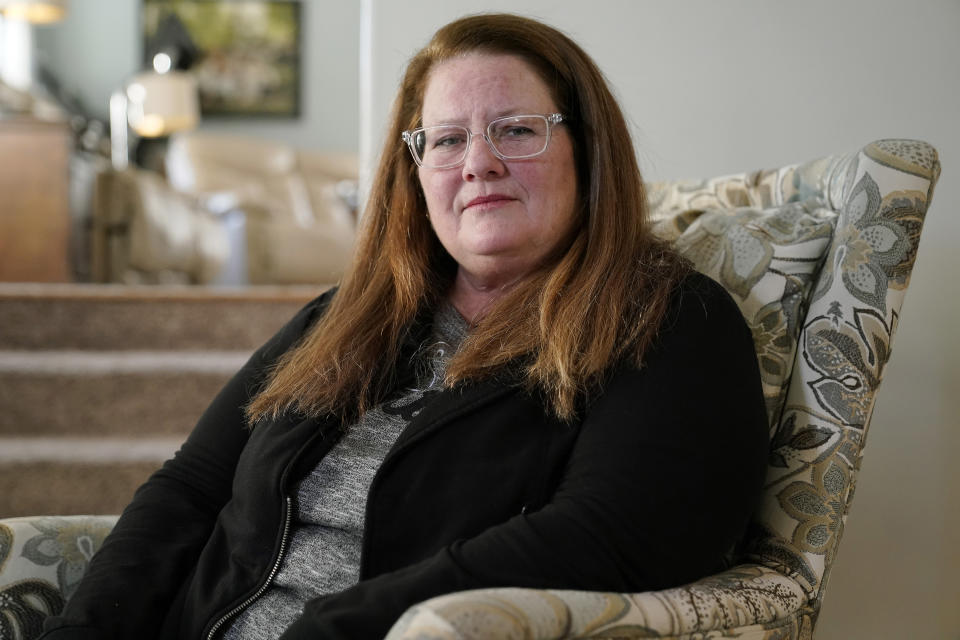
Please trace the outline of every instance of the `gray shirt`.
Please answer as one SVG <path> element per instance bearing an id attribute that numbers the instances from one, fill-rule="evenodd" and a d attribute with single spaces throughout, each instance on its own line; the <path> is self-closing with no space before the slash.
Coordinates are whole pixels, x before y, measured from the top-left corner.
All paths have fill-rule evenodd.
<path id="1" fill-rule="evenodd" d="M 434 314 L 432 334 L 415 356 L 416 381 L 413 387 L 398 390 L 388 400 L 365 413 L 356 423 L 347 428 L 342 438 L 301 483 L 298 490 L 288 549 L 272 582 L 262 596 L 235 618 L 225 631 L 226 640 L 267 640 L 276 638 L 302 613 L 305 602 L 315 597 L 340 591 L 357 583 L 367 495 L 375 473 L 400 434 L 442 385 L 446 362 L 459 346 L 468 331 L 468 324 L 451 305 L 445 304 Z"/>

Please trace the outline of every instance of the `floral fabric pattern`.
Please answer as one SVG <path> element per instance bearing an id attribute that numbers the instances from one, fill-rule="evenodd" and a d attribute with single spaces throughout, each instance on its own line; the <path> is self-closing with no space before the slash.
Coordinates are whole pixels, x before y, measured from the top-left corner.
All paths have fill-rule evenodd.
<path id="1" fill-rule="evenodd" d="M 855 153 L 827 157 L 804 164 L 706 180 L 650 185 L 650 198 L 656 231 L 669 239 L 702 270 L 729 289 L 752 329 L 771 421 L 771 436 L 765 494 L 744 541 L 743 564 L 687 585 L 662 591 L 631 594 L 522 589 L 489 589 L 448 594 L 408 609 L 387 636 L 388 640 L 462 640 L 474 638 L 611 638 L 811 640 L 828 573 L 834 560 L 855 485 L 876 394 L 886 366 L 925 217 L 939 173 L 937 152 L 923 141 L 880 140 Z M 58 608 L 103 538 L 73 519 L 0 520 L 0 626 L 0 637 L 28 638 L 45 611 Z M 109 529 L 114 518 L 88 523 Z"/>
<path id="2" fill-rule="evenodd" d="M 387 636 L 388 640 L 456 640 L 480 638 L 706 638 L 735 637 L 771 640 L 782 638 L 811 638 L 813 619 L 811 610 L 800 612 L 806 600 L 804 592 L 793 581 L 768 568 L 755 565 L 743 565 L 688 586 L 656 592 L 656 598 L 648 595 L 555 590 L 509 589 L 488 589 L 469 591 L 434 598 L 407 611 Z M 725 635 L 730 628 L 739 628 L 740 636 Z"/>
<path id="3" fill-rule="evenodd" d="M 865 429 L 872 407 L 870 401 L 879 385 L 885 364 L 889 358 L 889 344 L 899 316 L 892 311 L 889 328 L 880 313 L 873 309 L 853 309 L 853 321 L 845 324 L 834 317 L 818 317 L 809 322 L 806 328 L 803 355 L 809 368 L 820 376 L 807 382 L 821 408 L 845 426 Z"/>
<path id="4" fill-rule="evenodd" d="M 28 539 L 24 545 L 22 552 L 23 558 L 38 565 L 56 567 L 58 586 L 65 599 L 72 596 L 94 553 L 102 544 L 109 531 L 106 527 L 94 525 L 87 521 L 76 522 L 60 518 L 50 518 L 34 521 L 33 526 L 41 533 Z"/>
<path id="5" fill-rule="evenodd" d="M 820 299 L 832 286 L 834 272 L 841 272 L 847 291 L 865 304 L 885 312 L 886 291 L 889 287 L 904 289 L 914 260 L 923 218 L 917 217 L 919 193 L 894 192 L 881 199 L 878 187 L 869 174 L 865 174 L 855 188 L 844 214 L 850 222 L 838 234 L 834 256 L 818 286 L 814 299 Z"/>
<path id="6" fill-rule="evenodd" d="M 40 635 L 44 618 L 59 612 L 75 589 L 87 567 L 91 558 L 117 520 L 116 516 L 71 516 L 56 518 L 41 517 L 0 520 L 0 639 L 29 640 Z"/>

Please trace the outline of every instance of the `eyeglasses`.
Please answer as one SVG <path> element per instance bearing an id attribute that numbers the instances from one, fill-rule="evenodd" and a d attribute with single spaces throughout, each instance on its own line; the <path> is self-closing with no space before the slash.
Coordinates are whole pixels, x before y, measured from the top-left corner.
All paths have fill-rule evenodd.
<path id="1" fill-rule="evenodd" d="M 464 126 L 448 124 L 420 128 L 402 132 L 402 138 L 407 144 L 414 159 L 419 166 L 438 169 L 455 167 L 464 163 L 475 135 L 481 135 L 496 156 L 504 160 L 521 159 L 535 157 L 545 152 L 549 144 L 553 125 L 561 123 L 564 118 L 561 114 L 553 113 L 544 115 L 520 115 L 498 118 L 489 123 L 484 134 L 475 134 Z"/>

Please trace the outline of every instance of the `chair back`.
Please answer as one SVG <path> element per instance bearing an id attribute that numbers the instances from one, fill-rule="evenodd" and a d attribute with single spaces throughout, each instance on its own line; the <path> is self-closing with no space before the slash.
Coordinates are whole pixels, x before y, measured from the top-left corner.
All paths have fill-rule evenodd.
<path id="1" fill-rule="evenodd" d="M 816 608 L 819 604 L 853 495 L 876 393 L 883 375 L 918 246 L 921 229 L 940 170 L 937 152 L 927 143 L 909 140 L 879 140 L 852 154 L 827 157 L 804 164 L 695 182 L 675 182 L 650 185 L 652 216 L 658 233 L 668 238 L 704 272 L 725 286 L 737 301 L 753 333 L 770 421 L 771 439 L 765 492 L 745 541 L 745 559 L 765 565 L 798 581 Z"/>

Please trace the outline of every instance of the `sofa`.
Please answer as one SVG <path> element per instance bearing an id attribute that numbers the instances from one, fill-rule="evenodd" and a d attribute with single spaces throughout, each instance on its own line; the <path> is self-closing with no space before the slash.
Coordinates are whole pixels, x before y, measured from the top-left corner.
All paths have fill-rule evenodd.
<path id="1" fill-rule="evenodd" d="M 309 152 L 261 139 L 198 131 L 171 136 L 158 171 L 134 167 L 99 173 L 94 189 L 91 228 L 91 275 L 95 282 L 150 283 L 181 283 L 219 285 L 271 284 L 329 284 L 337 281 L 351 256 L 356 220 L 357 161 L 354 154 Z"/>
<path id="2" fill-rule="evenodd" d="M 719 574 L 658 592 L 616 593 L 508 588 L 486 589 L 447 594 L 413 606 L 394 625 L 387 640 L 459 640 L 479 638 L 611 638 L 811 640 L 854 492 L 876 395 L 888 363 L 923 224 L 940 170 L 937 153 L 928 143 L 909 140 L 877 140 L 855 151 L 779 168 L 694 181 L 651 184 L 650 197 L 657 232 L 670 240 L 702 271 L 724 285 L 738 303 L 753 333 L 769 421 L 770 445 L 764 497 L 743 540 L 738 564 Z M 0 626 L 0 637 L 31 638 L 43 616 L 62 607 L 116 516 L 79 516 L 70 518 L 40 517 L 0 521 Z"/>

